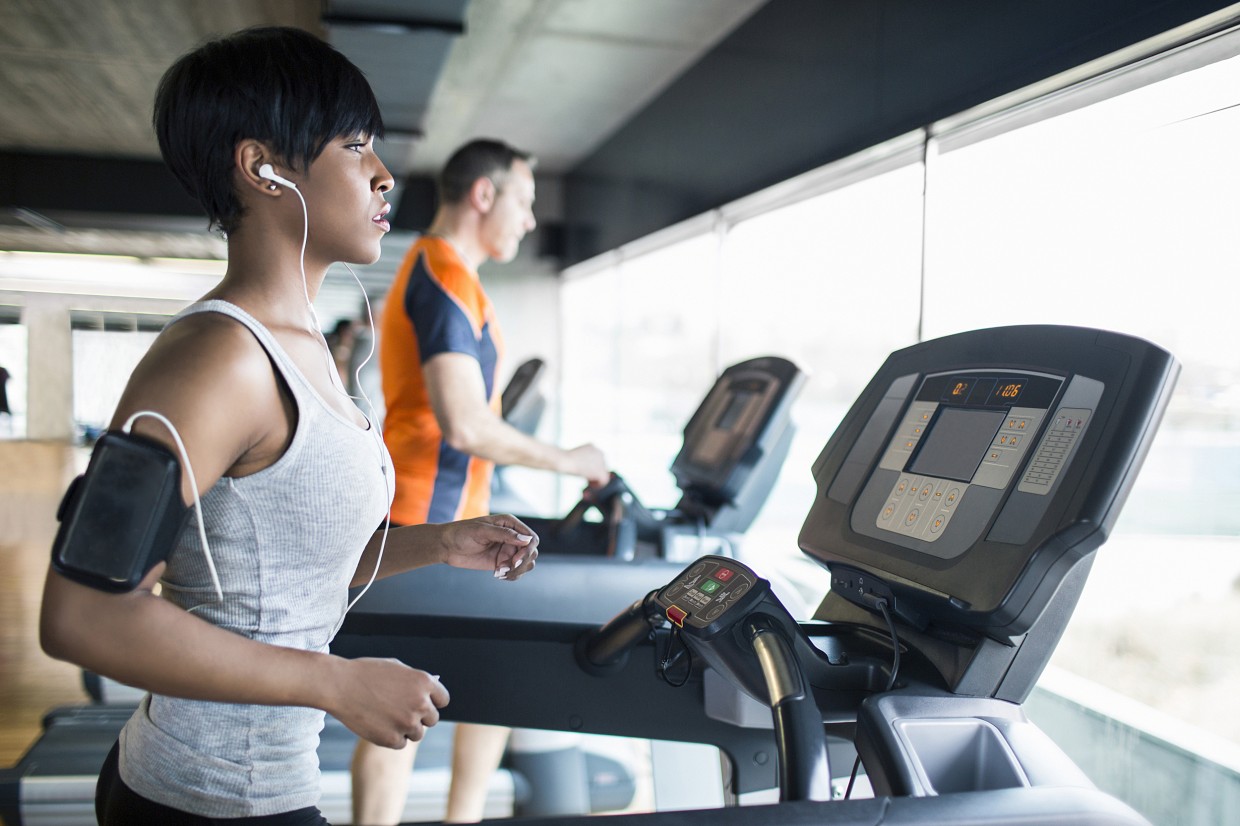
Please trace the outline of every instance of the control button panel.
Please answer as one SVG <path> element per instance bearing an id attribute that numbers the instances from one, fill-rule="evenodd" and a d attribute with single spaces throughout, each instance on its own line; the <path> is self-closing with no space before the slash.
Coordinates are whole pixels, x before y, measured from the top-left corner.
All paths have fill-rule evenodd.
<path id="1" fill-rule="evenodd" d="M 934 541 L 943 533 L 970 484 L 960 482 L 902 473 L 894 484 L 887 502 L 878 515 L 876 527 L 927 541 Z"/>
<path id="2" fill-rule="evenodd" d="M 691 566 L 660 592 L 659 599 L 669 619 L 682 628 L 706 629 L 751 592 L 760 580 L 753 572 L 739 563 L 716 557 L 704 557 Z"/>
<path id="3" fill-rule="evenodd" d="M 1012 408 L 994 438 L 971 482 L 978 485 L 1003 490 L 1009 485 L 1016 470 L 1028 452 L 1030 446 L 1044 420 L 1047 410 L 1032 408 Z"/>
<path id="4" fill-rule="evenodd" d="M 880 463 L 880 468 L 902 471 L 906 465 L 925 432 L 938 406 L 937 402 L 914 401 L 907 410 Z"/>
<path id="5" fill-rule="evenodd" d="M 1050 492 L 1061 471 L 1067 464 L 1089 422 L 1092 410 L 1081 408 L 1061 408 L 1052 420 L 1018 487 L 1021 492 L 1045 495 Z"/>

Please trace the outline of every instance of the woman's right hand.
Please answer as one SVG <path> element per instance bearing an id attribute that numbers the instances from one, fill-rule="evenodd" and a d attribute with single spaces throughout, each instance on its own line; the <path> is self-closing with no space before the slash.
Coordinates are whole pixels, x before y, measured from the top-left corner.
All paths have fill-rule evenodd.
<path id="1" fill-rule="evenodd" d="M 439 721 L 439 709 L 449 704 L 449 693 L 436 676 L 410 667 L 395 659 L 359 658 L 341 660 L 341 678 L 335 692 L 339 698 L 325 709 L 360 737 L 381 746 L 396 749 L 402 748 L 406 740 L 420 741 L 427 729 Z"/>

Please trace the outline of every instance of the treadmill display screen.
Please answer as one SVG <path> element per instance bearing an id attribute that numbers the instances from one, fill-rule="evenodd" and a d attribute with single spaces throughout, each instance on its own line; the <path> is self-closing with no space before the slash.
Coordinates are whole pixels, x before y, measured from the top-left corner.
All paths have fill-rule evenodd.
<path id="1" fill-rule="evenodd" d="M 966 482 L 972 480 L 991 445 L 999 428 L 1007 417 L 1007 411 L 974 409 L 949 406 L 941 409 L 908 467 L 909 472 L 919 475 Z"/>
<path id="2" fill-rule="evenodd" d="M 738 390 L 733 395 L 727 406 L 716 422 L 716 428 L 724 430 L 730 430 L 735 427 L 742 413 L 756 394 L 755 391 Z"/>

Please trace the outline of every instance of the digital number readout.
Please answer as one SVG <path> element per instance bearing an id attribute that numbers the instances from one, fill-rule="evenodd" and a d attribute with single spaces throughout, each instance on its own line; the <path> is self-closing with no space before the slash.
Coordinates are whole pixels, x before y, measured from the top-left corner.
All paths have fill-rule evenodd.
<path id="1" fill-rule="evenodd" d="M 1025 380 L 1002 380 L 997 383 L 992 395 L 992 403 L 1010 403 L 1015 401 L 1021 394 L 1025 386 Z"/>
<path id="2" fill-rule="evenodd" d="M 944 384 L 940 385 L 938 399 L 946 403 L 974 407 L 994 407 L 1011 406 L 1025 393 L 1029 379 L 1010 376 L 1002 377 L 964 374 L 950 377 L 944 377 Z"/>

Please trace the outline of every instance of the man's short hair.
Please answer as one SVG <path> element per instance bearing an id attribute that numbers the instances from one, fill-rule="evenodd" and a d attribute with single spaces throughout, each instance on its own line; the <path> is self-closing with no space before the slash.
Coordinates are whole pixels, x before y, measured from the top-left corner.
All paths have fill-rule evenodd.
<path id="1" fill-rule="evenodd" d="M 383 120 L 374 94 L 361 71 L 330 45 L 306 31 L 288 27 L 255 27 L 207 42 L 180 58 L 166 71 L 157 89 L 152 120 L 164 160 L 178 180 L 204 208 L 212 226 L 226 233 L 236 230 L 243 210 L 232 185 L 233 153 L 238 143 L 249 138 L 266 143 L 290 168 L 305 171 L 332 139 L 355 135 L 382 138 Z"/>
<path id="2" fill-rule="evenodd" d="M 456 204 L 465 199 L 474 182 L 483 177 L 495 179 L 510 171 L 517 160 L 524 161 L 532 168 L 536 162 L 532 154 L 517 149 L 502 141 L 491 139 L 476 139 L 458 148 L 447 161 L 440 174 L 437 181 L 440 204 Z"/>

